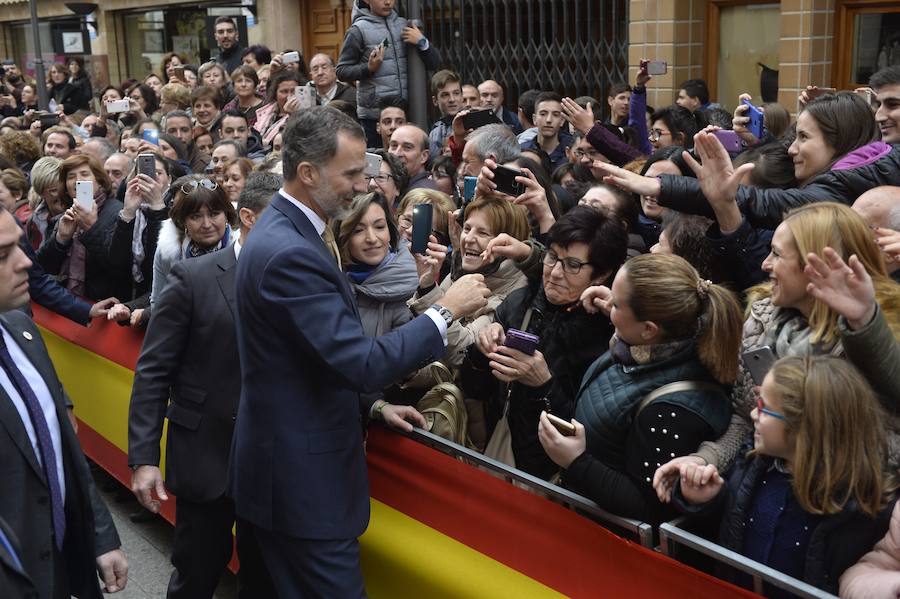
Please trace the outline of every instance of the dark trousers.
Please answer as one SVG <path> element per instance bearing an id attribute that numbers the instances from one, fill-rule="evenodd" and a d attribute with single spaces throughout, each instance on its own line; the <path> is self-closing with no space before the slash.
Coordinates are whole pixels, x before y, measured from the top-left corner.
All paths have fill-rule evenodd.
<path id="1" fill-rule="evenodd" d="M 382 136 L 377 132 L 377 125 L 378 121 L 374 119 L 368 119 L 364 118 L 359 120 L 360 124 L 362 125 L 366 135 L 367 144 L 367 148 L 382 148 Z"/>
<path id="2" fill-rule="evenodd" d="M 231 558 L 233 545 L 232 528 L 235 522 L 234 502 L 225 496 L 213 501 L 195 503 L 180 498 L 176 498 L 176 519 L 174 545 L 171 561 L 175 568 L 169 582 L 167 595 L 168 599 L 199 599 L 212 597 L 222 574 Z M 258 546 L 252 536 L 243 536 L 239 527 L 237 538 L 237 548 L 240 565 L 238 576 L 238 595 L 242 598 L 270 597 L 276 595 L 260 555 Z"/>
<path id="3" fill-rule="evenodd" d="M 357 539 L 337 540 L 315 540 L 294 538 L 278 532 L 268 531 L 248 523 L 253 530 L 264 560 L 280 599 L 302 599 L 317 598 L 362 599 L 366 597 L 359 559 L 359 544 Z"/>

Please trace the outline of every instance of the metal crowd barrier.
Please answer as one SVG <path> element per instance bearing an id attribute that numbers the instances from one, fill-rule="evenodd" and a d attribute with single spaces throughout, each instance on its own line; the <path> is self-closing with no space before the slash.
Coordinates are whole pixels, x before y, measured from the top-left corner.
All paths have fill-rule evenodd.
<path id="1" fill-rule="evenodd" d="M 576 511 L 584 512 L 605 526 L 613 528 L 647 548 L 654 548 L 653 528 L 650 524 L 636 520 L 615 515 L 604 510 L 591 500 L 580 495 L 497 461 L 480 453 L 418 428 L 414 428 L 412 433 L 400 433 L 418 442 L 456 458 L 489 471 L 512 483 L 533 493 L 545 496 Z"/>
<path id="2" fill-rule="evenodd" d="M 732 567 L 752 576 L 754 581 L 754 590 L 758 593 L 762 593 L 762 583 L 765 582 L 803 598 L 816 599 L 839 599 L 827 592 L 746 557 L 692 533 L 680 527 L 685 521 L 685 516 L 675 520 L 660 524 L 659 529 L 660 550 L 663 554 L 674 559 L 673 544 L 678 543 L 709 557 L 718 562 Z"/>

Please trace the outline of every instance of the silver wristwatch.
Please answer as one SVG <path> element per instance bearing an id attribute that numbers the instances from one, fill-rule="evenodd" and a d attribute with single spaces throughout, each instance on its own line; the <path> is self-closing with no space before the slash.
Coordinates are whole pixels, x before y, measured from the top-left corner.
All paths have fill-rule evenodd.
<path id="1" fill-rule="evenodd" d="M 444 320 L 448 327 L 453 323 L 454 317 L 451 311 L 445 307 L 437 304 L 430 306 L 437 311 Z"/>

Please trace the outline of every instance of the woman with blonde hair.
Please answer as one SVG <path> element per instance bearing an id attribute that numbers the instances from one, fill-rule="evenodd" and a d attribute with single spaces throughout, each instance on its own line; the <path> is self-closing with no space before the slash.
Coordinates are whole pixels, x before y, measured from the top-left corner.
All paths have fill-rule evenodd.
<path id="1" fill-rule="evenodd" d="M 754 430 L 752 450 L 737 460 L 728 477 L 713 465 L 684 464 L 675 503 L 684 511 L 720 521 L 719 543 L 729 549 L 834 594 L 842 572 L 857 561 L 887 531 L 895 485 L 886 473 L 883 413 L 869 385 L 845 359 L 821 356 L 790 356 L 777 361 L 763 381 L 751 414 Z M 739 574 L 733 582 L 752 588 L 750 575 Z M 765 596 L 783 596 L 776 588 L 766 587 Z M 705 477 L 707 483 L 695 483 Z"/>
<path id="2" fill-rule="evenodd" d="M 487 262 L 484 252 L 489 242 L 498 235 L 505 234 L 519 241 L 528 239 L 530 231 L 526 209 L 503 199 L 483 197 L 474 200 L 465 207 L 464 222 L 460 236 L 453 240 L 454 246 L 450 255 L 450 276 L 439 279 L 450 248 L 437 242 L 437 236 L 432 235 L 426 255 L 415 255 L 418 277 L 418 289 L 408 303 L 412 313 L 420 314 L 439 301 L 451 284 L 465 274 L 483 274 L 485 284 L 492 292 L 485 307 L 471 315 L 453 322 L 447 330 L 447 348 L 442 360 L 447 366 L 456 367 L 461 365 L 469 346 L 473 344 L 480 332 L 494 321 L 494 312 L 510 293 L 526 285 L 528 280 L 513 260 L 499 259 Z M 407 197 L 419 191 L 432 191 L 417 189 L 408 193 Z"/>
<path id="3" fill-rule="evenodd" d="M 701 278 L 694 267 L 681 257 L 661 254 L 635 256 L 624 264 L 613 281 L 610 318 L 616 330 L 608 351 L 588 368 L 576 400 L 573 436 L 563 436 L 543 413 L 537 435 L 549 457 L 563 469 L 562 484 L 596 501 L 604 510 L 650 522 L 659 522 L 673 516 L 673 510 L 659 501 L 651 484 L 653 473 L 662 460 L 689 453 L 700 441 L 716 439 L 728 428 L 731 410 L 727 389 L 737 377 L 741 316 L 738 300 L 728 289 Z"/>
<path id="4" fill-rule="evenodd" d="M 450 241 L 450 213 L 457 209 L 449 195 L 436 190 L 424 188 L 416 188 L 406 193 L 402 198 L 396 212 L 400 233 L 410 242 L 412 238 L 412 220 L 413 206 L 421 204 L 430 204 L 434 205 L 433 216 L 433 233 L 440 244 L 447 245 Z"/>
<path id="5" fill-rule="evenodd" d="M 25 223 L 25 229 L 26 237 L 36 251 L 41 244 L 48 231 L 52 228 L 55 221 L 67 208 L 60 198 L 60 183 L 59 174 L 62 161 L 58 158 L 51 156 L 47 156 L 36 161 L 31 171 L 31 188 L 28 193 L 28 198 L 32 213 Z"/>
<path id="6" fill-rule="evenodd" d="M 802 206 L 788 213 L 775 231 L 771 245 L 771 252 L 763 263 L 763 270 L 769 274 L 770 281 L 748 291 L 748 309 L 742 335 L 741 352 L 770 348 L 776 358 L 792 356 L 826 355 L 846 357 L 841 338 L 848 333 L 839 324 L 839 313 L 808 290 L 811 280 L 804 271 L 810 254 L 822 255 L 826 247 L 831 247 L 845 263 L 853 254 L 872 280 L 876 299 L 895 338 L 900 339 L 900 287 L 889 278 L 886 272 L 883 255 L 862 218 L 846 205 L 830 202 L 821 202 Z M 755 404 L 754 380 L 742 365 L 732 395 L 734 414 L 727 432 L 715 442 L 704 442 L 693 455 L 670 461 L 655 473 L 655 485 L 662 498 L 670 495 L 681 464 L 691 462 L 703 465 L 710 464 L 724 472 L 732 462 L 739 448 L 751 429 L 750 413 Z M 884 398 L 884 402 L 893 402 L 897 398 Z"/>

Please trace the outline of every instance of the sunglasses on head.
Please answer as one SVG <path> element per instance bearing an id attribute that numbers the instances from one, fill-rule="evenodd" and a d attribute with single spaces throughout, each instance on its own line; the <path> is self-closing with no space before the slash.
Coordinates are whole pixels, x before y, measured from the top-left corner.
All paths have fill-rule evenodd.
<path id="1" fill-rule="evenodd" d="M 218 183 L 207 178 L 203 178 L 198 180 L 194 179 L 182 185 L 180 190 L 186 195 L 191 193 L 201 186 L 205 189 L 212 191 L 218 189 Z"/>

